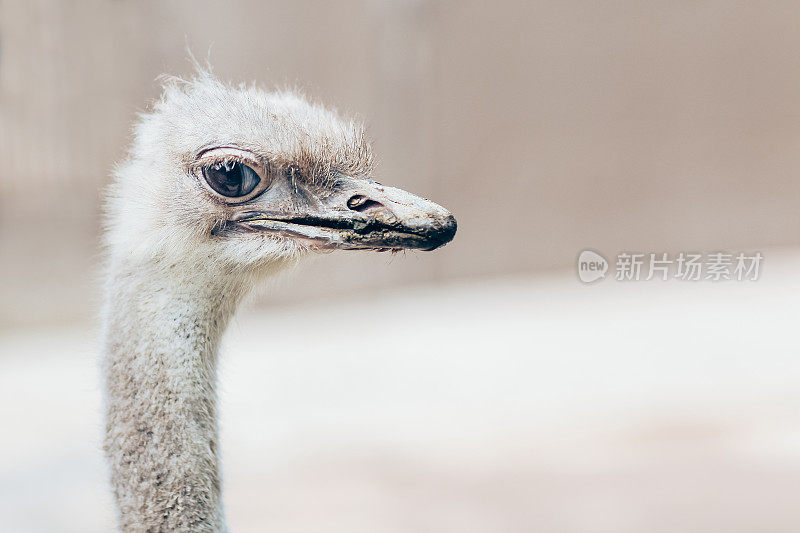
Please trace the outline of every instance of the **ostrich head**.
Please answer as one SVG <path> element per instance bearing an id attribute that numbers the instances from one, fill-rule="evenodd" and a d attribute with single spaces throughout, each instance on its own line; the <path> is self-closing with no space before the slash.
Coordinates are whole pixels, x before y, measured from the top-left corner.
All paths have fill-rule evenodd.
<path id="1" fill-rule="evenodd" d="M 217 449 L 215 377 L 218 341 L 241 299 L 258 280 L 310 252 L 332 250 L 432 250 L 452 240 L 456 230 L 456 220 L 442 207 L 399 189 L 384 186 L 372 180 L 372 154 L 360 126 L 291 92 L 268 93 L 253 87 L 229 87 L 202 70 L 192 81 L 168 80 L 161 98 L 138 122 L 128 158 L 116 170 L 108 201 L 106 241 L 109 258 L 104 325 L 104 368 L 106 400 L 106 451 L 122 527 L 126 531 L 224 531 Z"/>
<path id="2" fill-rule="evenodd" d="M 162 96 L 150 112 L 139 117 L 128 159 L 116 169 L 108 206 L 107 245 L 113 256 L 131 258 L 158 258 L 161 264 L 173 266 L 183 264 L 199 270 L 207 266 L 217 273 L 266 272 L 270 266 L 287 264 L 309 252 L 335 250 L 432 250 L 450 241 L 456 232 L 456 219 L 439 205 L 399 189 L 382 185 L 372 179 L 373 157 L 361 125 L 292 92 L 267 92 L 252 86 L 229 86 L 202 70 L 192 80 L 167 80 Z"/>

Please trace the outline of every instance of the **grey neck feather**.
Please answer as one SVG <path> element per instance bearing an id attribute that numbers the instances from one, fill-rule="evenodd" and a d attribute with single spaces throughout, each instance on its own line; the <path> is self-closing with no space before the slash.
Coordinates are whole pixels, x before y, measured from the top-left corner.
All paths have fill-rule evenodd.
<path id="1" fill-rule="evenodd" d="M 219 339 L 244 292 L 242 286 L 216 282 L 212 277 L 186 271 L 183 276 L 157 265 L 117 265 L 112 267 L 106 301 L 106 328 L 104 342 L 103 367 L 106 389 L 106 426 L 105 449 L 110 463 L 112 483 L 122 530 L 127 532 L 186 531 L 225 531 L 221 499 L 218 448 L 216 392 L 216 365 Z"/>

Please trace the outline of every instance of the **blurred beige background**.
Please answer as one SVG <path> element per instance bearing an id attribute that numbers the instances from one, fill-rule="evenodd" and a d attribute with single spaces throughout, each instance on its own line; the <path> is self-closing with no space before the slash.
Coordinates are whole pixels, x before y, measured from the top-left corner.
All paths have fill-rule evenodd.
<path id="1" fill-rule="evenodd" d="M 279 2 L 0 0 L 0 423 L 0 516 L 9 531 L 94 533 L 114 528 L 99 446 L 101 393 L 96 374 L 101 192 L 113 163 L 123 157 L 131 122 L 159 92 L 158 74 L 190 75 L 187 46 L 200 58 L 208 54 L 220 77 L 270 86 L 292 84 L 366 121 L 381 161 L 377 178 L 436 200 L 452 210 L 460 223 L 455 242 L 432 254 L 333 254 L 303 266 L 246 310 L 228 334 L 220 379 L 227 512 L 233 531 L 689 533 L 800 530 L 800 357 L 798 292 L 800 288 L 800 7 L 796 2 L 369 0 Z M 604 282 L 585 287 L 575 279 L 574 260 L 584 247 L 604 252 L 763 251 L 763 277 L 756 283 Z M 341 338 L 343 316 L 360 342 Z"/>
<path id="2" fill-rule="evenodd" d="M 100 191 L 114 162 L 123 156 L 132 119 L 158 94 L 158 74 L 190 74 L 186 44 L 201 58 L 208 52 L 220 77 L 264 84 L 298 84 L 330 104 L 365 118 L 381 159 L 379 179 L 436 199 L 457 214 L 460 227 L 457 241 L 435 255 L 417 254 L 403 261 L 343 253 L 311 265 L 290 288 L 279 288 L 270 301 L 329 296 L 408 283 L 569 268 L 580 249 L 665 251 L 723 249 L 795 244 L 800 240 L 799 181 L 800 162 L 800 11 L 794 2 L 519 2 L 361 0 L 292 2 L 154 2 L 106 1 L 63 2 L 37 0 L 0 2 L 0 281 L 3 293 L 0 324 L 8 325 L 91 315 L 95 298 Z"/>

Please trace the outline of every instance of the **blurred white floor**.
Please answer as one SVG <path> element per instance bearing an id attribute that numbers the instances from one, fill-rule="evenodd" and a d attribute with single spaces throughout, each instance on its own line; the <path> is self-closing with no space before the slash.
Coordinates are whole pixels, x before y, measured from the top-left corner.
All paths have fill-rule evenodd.
<path id="1" fill-rule="evenodd" d="M 766 252 L 762 279 L 756 282 L 604 282 L 585 287 L 572 276 L 466 282 L 450 286 L 356 295 L 347 301 L 242 312 L 226 338 L 221 372 L 222 436 L 227 514 L 233 532 L 547 532 L 797 532 L 800 528 L 800 394 L 800 256 Z M 12 532 L 100 532 L 114 529 L 99 447 L 100 427 L 94 332 L 88 329 L 0 332 L 0 530 Z"/>

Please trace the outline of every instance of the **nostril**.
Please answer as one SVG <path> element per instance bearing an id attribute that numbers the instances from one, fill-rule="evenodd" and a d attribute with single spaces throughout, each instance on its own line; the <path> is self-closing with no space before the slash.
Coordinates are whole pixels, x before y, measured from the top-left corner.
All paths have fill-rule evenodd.
<path id="1" fill-rule="evenodd" d="M 366 196 L 358 194 L 353 196 L 347 201 L 347 205 L 349 209 L 360 212 L 363 212 L 372 209 L 381 208 L 384 206 L 381 203 L 370 199 Z"/>

